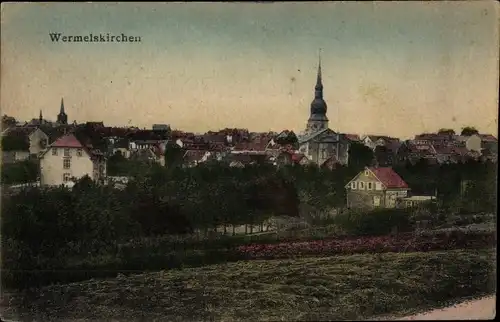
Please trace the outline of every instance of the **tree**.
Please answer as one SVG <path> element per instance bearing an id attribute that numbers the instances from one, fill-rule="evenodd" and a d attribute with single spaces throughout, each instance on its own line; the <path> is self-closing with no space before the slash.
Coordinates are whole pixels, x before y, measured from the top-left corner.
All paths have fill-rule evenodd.
<path id="1" fill-rule="evenodd" d="M 112 176 L 115 175 L 122 175 L 127 174 L 128 170 L 128 165 L 130 161 L 125 158 L 119 150 L 115 154 L 108 158 L 107 163 L 107 170 L 108 174 Z"/>
<path id="2" fill-rule="evenodd" d="M 349 152 L 349 167 L 361 171 L 365 166 L 369 166 L 373 164 L 374 160 L 374 152 L 368 147 L 363 144 L 356 142 L 350 143 Z"/>
<path id="3" fill-rule="evenodd" d="M 1 138 L 2 151 L 28 151 L 29 149 L 29 143 L 26 138 L 18 136 L 12 136 L 7 134 Z"/>
<path id="4" fill-rule="evenodd" d="M 475 134 L 479 134 L 479 132 L 475 127 L 469 126 L 467 126 L 462 129 L 461 134 L 463 136 L 470 136 Z"/>
<path id="5" fill-rule="evenodd" d="M 2 130 L 4 130 L 9 127 L 12 127 L 16 125 L 17 121 L 15 118 L 4 114 L 2 117 Z"/>
<path id="6" fill-rule="evenodd" d="M 165 148 L 165 152 L 164 156 L 165 160 L 165 165 L 167 168 L 176 167 L 180 166 L 183 162 L 184 153 L 184 149 L 175 143 L 168 143 Z"/>
<path id="7" fill-rule="evenodd" d="M 29 160 L 8 164 L 2 165 L 1 180 L 3 184 L 14 184 L 35 182 L 38 180 L 39 170 L 39 165 L 37 161 Z"/>
<path id="8" fill-rule="evenodd" d="M 442 128 L 438 130 L 438 134 L 442 134 L 455 135 L 455 131 L 452 129 Z"/>

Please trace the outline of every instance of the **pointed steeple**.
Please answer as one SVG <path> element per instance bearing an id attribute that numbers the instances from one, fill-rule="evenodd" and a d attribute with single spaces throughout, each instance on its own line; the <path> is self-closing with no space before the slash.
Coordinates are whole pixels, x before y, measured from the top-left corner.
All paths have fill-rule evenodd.
<path id="1" fill-rule="evenodd" d="M 61 98 L 60 113 L 61 114 L 65 114 L 64 107 L 64 103 L 63 98 Z"/>
<path id="2" fill-rule="evenodd" d="M 61 99 L 60 112 L 57 117 L 57 122 L 60 124 L 67 124 L 67 117 L 68 119 L 66 112 L 65 114 L 64 106 L 64 102 L 62 97 Z"/>
<path id="3" fill-rule="evenodd" d="M 322 70 L 321 61 L 321 49 L 319 52 L 318 62 L 317 79 L 315 89 L 315 95 L 310 108 L 310 115 L 307 126 L 306 132 L 314 132 L 320 130 L 326 129 L 328 126 L 328 119 L 326 115 L 327 109 L 327 105 L 323 98 Z"/>
<path id="4" fill-rule="evenodd" d="M 40 110 L 39 117 L 39 123 L 41 124 L 43 120 L 42 110 Z"/>
<path id="5" fill-rule="evenodd" d="M 317 80 L 315 88 L 315 98 L 322 98 L 323 96 L 323 88 L 322 79 L 321 60 L 321 50 L 319 50 L 319 59 L 317 75 Z"/>

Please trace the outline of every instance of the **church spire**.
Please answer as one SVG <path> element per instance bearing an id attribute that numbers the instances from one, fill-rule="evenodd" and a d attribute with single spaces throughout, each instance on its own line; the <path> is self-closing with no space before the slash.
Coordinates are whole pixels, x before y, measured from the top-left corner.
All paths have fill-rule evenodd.
<path id="1" fill-rule="evenodd" d="M 65 114 L 64 107 L 64 103 L 63 98 L 61 98 L 60 113 L 61 114 Z"/>
<path id="2" fill-rule="evenodd" d="M 57 122 L 60 124 L 67 124 L 67 117 L 68 119 L 66 112 L 65 114 L 64 106 L 64 102 L 62 97 L 61 99 L 60 112 L 57 117 Z"/>
<path id="3" fill-rule="evenodd" d="M 321 50 L 319 51 L 318 62 L 317 79 L 315 89 L 315 95 L 313 101 L 311 102 L 310 115 L 307 126 L 306 132 L 313 132 L 324 129 L 328 128 L 328 119 L 326 115 L 327 109 L 327 105 L 323 98 L 322 70 L 321 61 Z"/>
<path id="4" fill-rule="evenodd" d="M 42 111 L 43 110 L 40 110 L 39 117 L 39 123 L 41 124 L 43 120 Z"/>
<path id="5" fill-rule="evenodd" d="M 321 60 L 321 48 L 319 51 L 319 59 L 317 75 L 317 80 L 315 88 L 315 98 L 321 99 L 322 97 L 323 99 L 323 88 L 322 79 Z"/>

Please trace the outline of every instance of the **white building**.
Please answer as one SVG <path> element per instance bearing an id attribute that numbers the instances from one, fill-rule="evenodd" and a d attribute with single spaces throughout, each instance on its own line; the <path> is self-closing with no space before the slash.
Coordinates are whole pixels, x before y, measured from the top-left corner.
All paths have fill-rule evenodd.
<path id="1" fill-rule="evenodd" d="M 40 181 L 41 185 L 66 185 L 74 178 L 81 178 L 87 175 L 93 180 L 98 181 L 106 177 L 106 160 L 103 154 L 98 150 L 85 146 L 72 134 L 67 134 L 54 141 L 40 156 Z"/>

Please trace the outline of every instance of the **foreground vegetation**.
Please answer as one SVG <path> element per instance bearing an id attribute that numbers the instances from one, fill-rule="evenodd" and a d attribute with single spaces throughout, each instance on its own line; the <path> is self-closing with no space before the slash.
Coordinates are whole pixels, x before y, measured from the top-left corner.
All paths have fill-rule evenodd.
<path id="1" fill-rule="evenodd" d="M 495 197 L 490 164 L 450 165 L 439 170 L 441 174 L 454 173 L 453 180 L 443 181 L 439 190 L 443 196 L 443 202 L 423 211 L 385 210 L 368 213 L 343 212 L 332 220 L 324 217 L 332 208 L 342 208 L 345 197 L 344 185 L 359 169 L 350 167 L 336 169 L 332 171 L 315 167 L 282 167 L 255 166 L 241 169 L 214 164 L 193 168 L 164 168 L 157 166 L 140 168 L 123 190 L 97 185 L 85 178 L 79 181 L 71 191 L 65 188 L 27 188 L 14 195 L 2 194 L 2 285 L 9 287 L 37 286 L 57 282 L 61 283 L 97 277 L 109 277 L 112 272 L 128 270 L 154 270 L 187 266 L 198 266 L 242 259 L 240 255 L 232 252 L 236 247 L 257 241 L 244 237 L 210 237 L 217 227 L 228 227 L 226 233 L 231 235 L 230 225 L 258 224 L 275 216 L 284 215 L 301 217 L 312 225 L 322 227 L 331 224 L 336 228 L 318 235 L 305 234 L 299 239 L 306 240 L 332 238 L 340 235 L 359 236 L 387 235 L 393 232 L 410 232 L 416 229 L 417 218 L 425 218 L 434 224 L 443 224 L 457 205 L 465 214 L 458 214 L 466 219 L 481 211 L 494 213 Z M 472 181 L 462 192 L 453 190 L 472 168 L 476 177 L 466 177 Z M 269 235 L 256 238 L 263 244 L 297 239 Z M 423 175 L 412 167 L 407 180 L 416 180 Z"/>
<path id="2" fill-rule="evenodd" d="M 303 258 L 288 260 L 246 261 L 189 269 L 164 271 L 104 280 L 92 280 L 84 282 L 46 287 L 35 293 L 4 294 L 4 303 L 11 303 L 3 309 L 4 316 L 22 320 L 27 318 L 46 321 L 77 319 L 81 320 L 172 321 L 216 320 L 221 321 L 337 320 L 354 320 L 389 314 L 407 314 L 415 310 L 433 307 L 474 295 L 478 296 L 495 292 L 495 249 L 470 251 L 457 250 L 443 252 L 367 254 L 335 257 Z"/>

